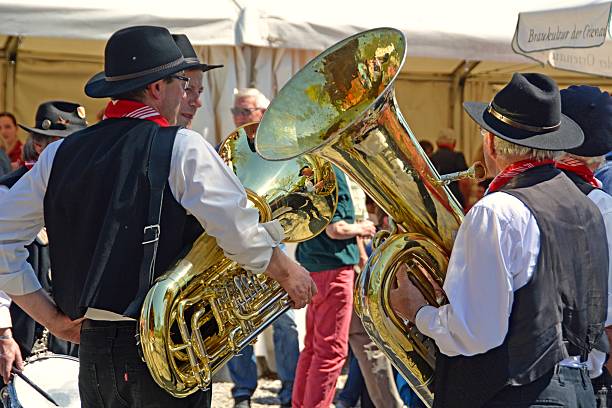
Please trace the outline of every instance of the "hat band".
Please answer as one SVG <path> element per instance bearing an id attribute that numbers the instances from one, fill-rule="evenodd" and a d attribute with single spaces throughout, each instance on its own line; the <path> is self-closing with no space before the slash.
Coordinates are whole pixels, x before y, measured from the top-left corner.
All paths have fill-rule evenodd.
<path id="1" fill-rule="evenodd" d="M 186 58 L 184 58 L 184 61 L 187 63 L 191 64 L 195 63 L 200 64 L 200 62 L 198 58 L 190 57 Z"/>
<path id="2" fill-rule="evenodd" d="M 532 132 L 545 132 L 557 130 L 561 125 L 561 123 L 551 126 L 535 126 L 522 123 L 516 121 L 496 111 L 491 102 L 486 111 L 497 119 L 515 128 Z"/>
<path id="3" fill-rule="evenodd" d="M 133 73 L 123 75 L 113 76 L 105 76 L 106 81 L 111 82 L 126 80 L 143 77 L 144 76 L 158 72 L 178 66 L 184 63 L 185 59 L 181 56 L 181 57 L 173 61 L 163 65 L 145 70 Z"/>

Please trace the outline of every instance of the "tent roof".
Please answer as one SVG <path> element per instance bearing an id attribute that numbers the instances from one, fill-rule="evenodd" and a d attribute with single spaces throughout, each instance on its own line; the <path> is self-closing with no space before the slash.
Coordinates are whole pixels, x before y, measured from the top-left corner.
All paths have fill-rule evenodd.
<path id="1" fill-rule="evenodd" d="M 236 45 L 235 26 L 240 13 L 240 7 L 232 0 L 214 0 L 214 8 L 211 1 L 207 2 L 200 0 L 183 0 L 178 3 L 156 0 L 149 1 L 139 0 L 132 1 L 120 0 L 81 0 L 77 2 L 70 0 L 0 0 L 0 15 L 2 19 L 0 34 L 15 36 L 37 36 L 105 40 L 114 32 L 123 27 L 137 25 L 159 25 L 168 27 L 171 31 L 185 33 L 195 42 L 204 45 Z"/>
<path id="2" fill-rule="evenodd" d="M 381 0 L 373 2 L 368 0 L 334 1 L 324 0 L 310 0 L 299 3 L 275 0 L 259 0 L 246 3 L 244 21 L 259 21 L 251 25 L 243 40 L 253 45 L 292 48 L 300 48 L 321 50 L 346 37 L 367 29 L 383 26 L 390 26 L 403 30 L 407 36 L 409 55 L 422 57 L 467 59 L 472 60 L 525 61 L 523 57 L 515 55 L 511 48 L 512 37 L 517 21 L 518 13 L 522 11 L 583 4 L 585 0 L 517 0 L 501 2 L 488 0 L 434 1 Z"/>
<path id="3" fill-rule="evenodd" d="M 0 14 L 2 18 L 0 34 L 13 36 L 54 37 L 105 40 L 116 30 L 129 25 L 147 24 L 168 26 L 171 31 L 186 33 L 195 45 L 244 45 L 321 50 L 346 37 L 363 30 L 383 26 L 395 27 L 405 32 L 408 40 L 408 53 L 412 56 L 466 60 L 526 61 L 513 52 L 510 45 L 519 12 L 584 4 L 585 0 L 517 0 L 502 2 L 487 0 L 441 1 L 369 0 L 309 0 L 302 2 L 278 0 L 184 0 L 175 5 L 161 0 L 105 0 L 83 0 L 76 2 L 68 0 L 0 0 Z"/>

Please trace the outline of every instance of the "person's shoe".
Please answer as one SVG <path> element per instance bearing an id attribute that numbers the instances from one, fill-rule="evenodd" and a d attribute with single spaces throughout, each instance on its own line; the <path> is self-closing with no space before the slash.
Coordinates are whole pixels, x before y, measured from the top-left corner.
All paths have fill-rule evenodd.
<path id="1" fill-rule="evenodd" d="M 251 408 L 250 399 L 251 398 L 236 398 L 234 401 L 234 408 Z"/>

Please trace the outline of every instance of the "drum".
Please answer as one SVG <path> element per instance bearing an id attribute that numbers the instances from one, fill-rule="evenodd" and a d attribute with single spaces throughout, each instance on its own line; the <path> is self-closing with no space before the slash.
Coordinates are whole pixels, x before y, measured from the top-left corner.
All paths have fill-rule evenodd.
<path id="1" fill-rule="evenodd" d="M 23 374 L 45 391 L 62 407 L 81 408 L 78 386 L 79 363 L 77 358 L 51 353 L 46 353 L 39 356 L 35 356 L 28 359 L 23 370 Z M 19 377 L 14 376 L 10 383 L 3 389 L 2 398 L 6 408 L 27 408 L 34 407 L 38 408 L 55 407 L 52 403 L 45 398 Z"/>

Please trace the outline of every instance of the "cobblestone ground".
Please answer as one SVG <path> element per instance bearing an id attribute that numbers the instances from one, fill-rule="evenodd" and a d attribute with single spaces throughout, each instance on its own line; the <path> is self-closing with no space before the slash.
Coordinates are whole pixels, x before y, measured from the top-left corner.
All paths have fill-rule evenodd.
<path id="1" fill-rule="evenodd" d="M 252 408 L 268 408 L 279 407 L 279 401 L 277 398 L 277 394 L 280 388 L 280 381 L 260 378 L 258 382 L 258 387 L 252 399 Z M 216 382 L 213 386 L 213 391 L 212 408 L 233 408 L 233 401 L 231 394 L 232 382 Z M 337 393 L 341 390 L 343 385 L 346 380 L 346 376 L 342 375 L 339 380 L 337 386 Z"/>

